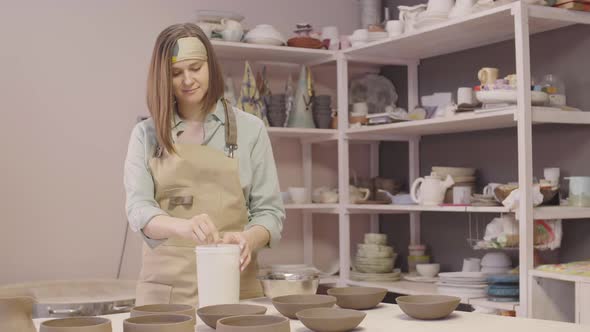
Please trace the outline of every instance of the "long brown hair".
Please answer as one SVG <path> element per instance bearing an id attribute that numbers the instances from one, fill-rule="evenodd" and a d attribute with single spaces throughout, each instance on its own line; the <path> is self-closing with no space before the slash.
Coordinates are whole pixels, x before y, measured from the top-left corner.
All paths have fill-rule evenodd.
<path id="1" fill-rule="evenodd" d="M 224 93 L 224 83 L 221 68 L 215 55 L 213 47 L 205 33 L 196 25 L 191 23 L 171 25 L 163 30 L 156 39 L 152 55 L 147 82 L 147 103 L 149 111 L 154 121 L 158 144 L 169 153 L 175 153 L 171 135 L 172 123 L 174 116 L 174 96 L 172 86 L 171 63 L 173 47 L 179 38 L 190 37 L 198 37 L 202 42 L 207 50 L 209 73 L 209 87 L 204 97 L 203 108 L 207 111 L 211 110 Z"/>

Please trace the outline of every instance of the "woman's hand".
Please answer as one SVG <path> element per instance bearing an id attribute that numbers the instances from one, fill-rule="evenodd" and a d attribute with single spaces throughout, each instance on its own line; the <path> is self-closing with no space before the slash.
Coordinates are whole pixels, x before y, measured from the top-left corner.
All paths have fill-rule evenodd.
<path id="1" fill-rule="evenodd" d="M 228 232 L 223 234 L 222 243 L 227 244 L 235 244 L 239 245 L 241 253 L 240 256 L 240 272 L 244 271 L 245 269 L 251 261 L 252 251 L 252 247 L 247 238 L 244 232 Z"/>
<path id="2" fill-rule="evenodd" d="M 195 242 L 199 245 L 210 244 L 215 244 L 220 242 L 220 237 L 217 229 L 210 218 L 207 214 L 202 214 L 195 216 L 187 221 L 180 221 L 175 228 L 175 235 L 183 239 Z"/>

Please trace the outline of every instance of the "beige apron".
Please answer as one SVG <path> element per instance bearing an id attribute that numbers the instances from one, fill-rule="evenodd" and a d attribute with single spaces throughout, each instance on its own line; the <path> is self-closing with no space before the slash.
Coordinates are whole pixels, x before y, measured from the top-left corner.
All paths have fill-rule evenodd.
<path id="1" fill-rule="evenodd" d="M 161 208 L 174 217 L 188 219 L 203 213 L 208 214 L 220 233 L 229 232 L 242 232 L 248 221 L 248 213 L 239 178 L 238 160 L 233 157 L 237 144 L 237 132 L 235 115 L 232 109 L 228 111 L 227 103 L 223 101 L 226 118 L 225 122 L 227 155 L 223 152 L 205 145 L 195 144 L 174 144 L 178 154 L 162 156 L 161 152 L 157 152 L 155 157 L 150 160 L 150 166 L 155 185 L 155 198 Z M 195 243 L 179 239 L 170 238 L 159 246 L 153 249 L 143 244 L 143 260 L 136 295 L 136 305 L 163 303 L 172 303 L 197 305 L 197 273 L 195 249 Z M 257 266 L 256 255 L 253 253 L 251 262 L 241 274 L 240 283 L 240 298 L 250 298 L 263 296 L 261 286 L 256 278 Z"/>

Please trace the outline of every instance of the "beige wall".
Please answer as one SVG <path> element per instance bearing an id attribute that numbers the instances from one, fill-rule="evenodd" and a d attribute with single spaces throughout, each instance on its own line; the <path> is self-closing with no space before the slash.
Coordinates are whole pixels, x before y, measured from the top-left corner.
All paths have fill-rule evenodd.
<path id="1" fill-rule="evenodd" d="M 0 192 L 2 216 L 0 250 L 0 283 L 36 280 L 98 277 L 111 278 L 116 275 L 126 224 L 122 183 L 122 167 L 130 131 L 138 115 L 147 114 L 144 101 L 146 69 L 155 37 L 166 25 L 192 20 L 197 8 L 229 9 L 245 14 L 247 24 L 271 23 L 288 35 L 295 22 L 306 21 L 316 25 L 335 24 L 344 32 L 352 31 L 356 23 L 356 6 L 354 0 L 246 1 L 166 1 L 162 0 L 108 1 L 3 1 L 0 13 L 0 86 L 1 106 L 0 135 L 3 153 Z M 300 227 L 295 216 L 289 219 L 285 229 L 286 240 L 280 252 L 289 262 L 302 261 L 301 250 L 286 250 L 300 247 Z M 139 242 L 135 236 L 129 238 L 123 273 L 123 277 L 135 277 L 139 264 Z M 329 151 L 314 150 L 320 161 L 319 174 L 329 173 L 335 184 L 335 148 L 326 147 Z M 291 179 L 300 179 L 300 170 L 295 164 L 296 154 L 289 164 L 279 160 L 280 176 L 284 188 Z"/>

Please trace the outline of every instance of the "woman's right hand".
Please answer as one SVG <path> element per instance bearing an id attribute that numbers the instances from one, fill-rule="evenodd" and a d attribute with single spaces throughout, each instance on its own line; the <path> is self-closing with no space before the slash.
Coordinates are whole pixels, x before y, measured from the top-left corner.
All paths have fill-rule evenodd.
<path id="1" fill-rule="evenodd" d="M 176 227 L 176 236 L 186 240 L 189 240 L 195 242 L 199 245 L 220 243 L 220 237 L 217 229 L 210 218 L 207 214 L 201 214 L 190 218 L 187 223 L 186 221 L 178 223 L 178 227 Z"/>

